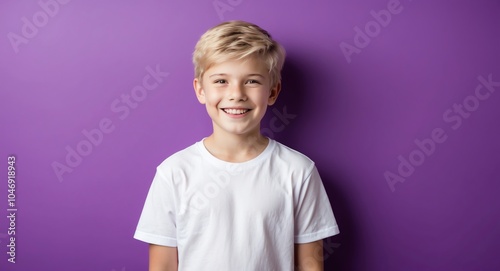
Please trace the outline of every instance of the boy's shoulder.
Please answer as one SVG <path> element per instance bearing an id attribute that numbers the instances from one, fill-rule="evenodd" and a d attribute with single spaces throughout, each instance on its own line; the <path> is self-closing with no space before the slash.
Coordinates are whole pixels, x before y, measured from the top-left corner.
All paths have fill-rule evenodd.
<path id="1" fill-rule="evenodd" d="M 195 142 L 195 143 L 183 149 L 178 151 L 171 155 L 161 162 L 158 168 L 161 169 L 185 167 L 189 165 L 193 165 L 196 161 L 196 159 L 201 159 L 200 153 L 197 149 L 200 142 Z"/>
<path id="2" fill-rule="evenodd" d="M 284 156 L 284 158 L 293 159 L 298 160 L 295 162 L 302 162 L 306 164 L 314 163 L 309 157 L 299 151 L 292 148 L 277 141 L 273 141 L 277 144 L 276 145 L 275 155 L 280 156 Z"/>

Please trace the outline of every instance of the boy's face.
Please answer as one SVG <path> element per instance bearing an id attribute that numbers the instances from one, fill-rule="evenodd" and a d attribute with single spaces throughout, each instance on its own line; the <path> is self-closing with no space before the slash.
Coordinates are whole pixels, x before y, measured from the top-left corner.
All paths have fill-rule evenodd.
<path id="1" fill-rule="evenodd" d="M 214 128 L 214 132 L 242 135 L 255 135 L 260 132 L 260 123 L 265 113 L 268 106 L 274 104 L 280 91 L 280 83 L 273 87 L 270 84 L 270 77 L 265 64 L 261 59 L 255 57 L 252 57 L 242 60 L 227 61 L 213 66 L 204 72 L 202 80 L 194 79 L 194 86 L 199 102 L 206 105 L 207 111 L 213 122 Z"/>

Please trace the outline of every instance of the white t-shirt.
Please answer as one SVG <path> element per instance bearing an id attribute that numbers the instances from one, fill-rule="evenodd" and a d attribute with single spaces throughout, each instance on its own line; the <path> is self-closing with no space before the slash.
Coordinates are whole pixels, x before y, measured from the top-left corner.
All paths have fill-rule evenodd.
<path id="1" fill-rule="evenodd" d="M 208 152 L 202 140 L 185 149 L 174 154 L 159 165 L 151 186 L 135 233 L 134 238 L 145 242 L 165 246 L 178 247 L 179 271 L 190 270 L 244 271 L 293 270 L 294 256 L 294 244 L 312 242 L 340 233 L 326 193 L 314 162 L 304 155 L 271 139 L 263 152 L 252 160 L 240 163 L 231 163 L 218 159 Z"/>

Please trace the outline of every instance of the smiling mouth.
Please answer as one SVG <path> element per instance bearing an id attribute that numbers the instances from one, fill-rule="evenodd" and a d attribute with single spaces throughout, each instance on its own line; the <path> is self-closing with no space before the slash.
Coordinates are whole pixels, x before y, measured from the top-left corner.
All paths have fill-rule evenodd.
<path id="1" fill-rule="evenodd" d="M 226 108 L 222 108 L 223 111 L 228 114 L 235 115 L 241 115 L 246 113 L 250 111 L 250 109 L 236 109 Z"/>

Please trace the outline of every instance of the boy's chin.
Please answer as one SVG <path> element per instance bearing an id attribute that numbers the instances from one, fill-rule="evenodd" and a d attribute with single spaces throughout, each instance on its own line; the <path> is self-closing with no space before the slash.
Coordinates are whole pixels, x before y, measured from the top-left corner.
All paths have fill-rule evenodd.
<path id="1" fill-rule="evenodd" d="M 214 129 L 214 134 L 219 134 L 223 136 L 231 136 L 244 137 L 253 137 L 260 136 L 260 130 L 258 129 L 226 129 L 219 127 L 218 129 Z"/>

